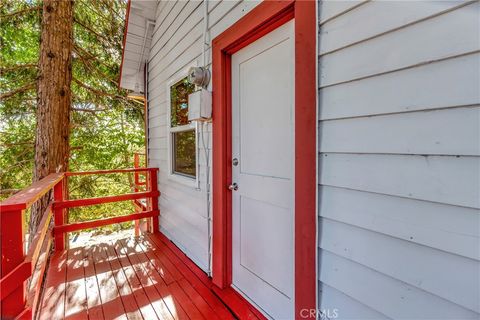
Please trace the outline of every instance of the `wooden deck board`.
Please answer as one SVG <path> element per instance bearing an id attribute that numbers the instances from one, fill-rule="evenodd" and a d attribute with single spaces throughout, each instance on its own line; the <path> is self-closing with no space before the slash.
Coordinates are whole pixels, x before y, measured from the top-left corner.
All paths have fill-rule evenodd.
<path id="1" fill-rule="evenodd" d="M 144 289 L 140 281 L 137 276 L 133 266 L 131 265 L 129 260 L 123 247 L 120 242 L 116 241 L 113 245 L 123 269 L 126 275 L 136 301 L 142 314 L 144 319 L 158 319 L 158 317 L 148 298 L 147 294 Z"/>
<path id="2" fill-rule="evenodd" d="M 88 319 L 88 309 L 86 288 L 84 266 L 84 257 L 82 248 L 75 248 L 67 251 L 66 291 L 65 294 L 65 319 Z"/>
<path id="3" fill-rule="evenodd" d="M 181 280 L 183 277 L 182 273 L 178 270 L 176 266 L 170 261 L 164 252 L 158 248 L 156 244 L 147 237 L 144 237 L 142 243 L 147 249 L 147 250 L 152 252 L 159 260 L 165 267 L 165 269 L 169 271 L 175 281 Z"/>
<path id="4" fill-rule="evenodd" d="M 142 314 L 141 314 L 136 301 L 133 295 L 133 292 L 129 284 L 126 276 L 122 268 L 115 251 L 112 246 L 106 245 L 104 247 L 105 252 L 107 255 L 120 296 L 126 315 L 129 320 L 138 320 L 143 319 Z"/>
<path id="5" fill-rule="evenodd" d="M 142 263 L 146 263 L 150 264 L 149 270 L 149 275 L 157 282 L 156 285 L 157 288 L 174 319 L 178 320 L 189 319 L 186 313 L 181 306 L 178 300 L 171 292 L 167 285 L 175 282 L 172 277 L 172 281 L 165 281 L 165 278 L 163 278 L 165 284 L 160 283 L 161 276 L 165 271 L 169 272 L 163 268 L 158 266 L 161 264 L 156 256 L 149 250 L 147 250 L 143 243 L 143 239 L 136 239 L 138 248 L 142 250 L 143 254 L 139 254 L 139 258 Z"/>
<path id="6" fill-rule="evenodd" d="M 167 306 L 164 302 L 162 297 L 156 287 L 156 283 L 160 286 L 165 284 L 162 279 L 154 279 L 150 276 L 151 272 L 148 269 L 148 265 L 146 265 L 139 260 L 137 252 L 135 250 L 136 242 L 132 239 L 123 239 L 119 241 L 123 246 L 126 252 L 128 258 L 136 273 L 138 278 L 148 297 L 150 302 L 156 313 L 159 318 L 164 319 L 172 320 L 173 318 Z"/>
<path id="7" fill-rule="evenodd" d="M 147 261 L 155 268 L 159 275 L 167 285 L 176 281 L 174 277 L 171 273 L 168 268 L 166 268 L 159 258 L 154 254 L 152 250 L 147 248 L 144 244 L 144 240 L 139 238 L 135 238 L 137 248 L 142 251 L 143 255 L 139 255 L 139 259 L 144 262 Z M 177 276 L 180 280 L 182 278 Z"/>
<path id="8" fill-rule="evenodd" d="M 187 296 L 193 303 L 203 316 L 207 319 L 216 319 L 221 320 L 218 316 L 214 311 L 208 304 L 199 294 L 186 279 L 181 279 L 178 283 Z"/>
<path id="9" fill-rule="evenodd" d="M 222 303 L 223 308 L 225 308 L 225 303 L 229 308 L 229 313 L 233 312 L 236 317 L 240 319 L 266 319 L 264 315 L 262 314 L 249 303 L 239 294 L 231 288 L 220 289 L 214 285 L 204 272 L 200 269 L 180 250 L 163 234 L 159 233 L 159 234 L 151 234 L 147 235 L 151 241 L 157 245 L 171 260 L 175 262 L 177 266 L 188 280 L 194 283 L 199 283 L 198 280 L 205 285 L 203 287 L 199 284 L 197 291 L 205 298 L 209 297 L 209 293 L 214 295 L 213 304 L 216 301 Z M 228 315 L 223 314 L 222 319 L 229 319 Z M 221 307 L 220 310 L 216 309 L 218 314 L 221 315 Z M 210 291 L 207 293 L 203 288 L 206 288 Z"/>
<path id="10" fill-rule="evenodd" d="M 46 280 L 39 318 L 48 320 L 61 319 L 127 319 L 131 320 L 150 319 L 180 320 L 215 319 L 235 319 L 235 317 L 220 299 L 208 277 L 162 235 L 147 235 L 139 237 L 129 237 L 72 249 L 53 254 L 51 258 Z M 249 319 L 257 318 L 247 311 Z"/>
<path id="11" fill-rule="evenodd" d="M 86 247 L 88 248 L 83 248 L 84 262 L 85 280 L 87 291 L 87 297 L 88 313 L 89 319 L 105 319 L 100 294 L 100 287 L 99 287 L 95 271 L 94 263 L 93 258 L 90 252 L 90 247 Z"/>
<path id="12" fill-rule="evenodd" d="M 222 319 L 234 319 L 233 315 L 230 312 L 222 302 L 212 292 L 209 287 L 210 283 L 207 280 L 204 282 L 200 279 L 191 271 L 189 267 L 182 262 L 163 242 L 160 237 L 149 235 L 148 236 L 151 242 L 161 247 L 161 249 L 168 257 L 172 262 L 177 267 L 179 271 L 184 277 L 188 279 L 191 285 L 195 290 L 209 305 L 220 317 Z M 201 270 L 197 268 L 198 271 L 202 273 L 206 279 L 208 279 L 206 275 Z M 189 292 L 193 295 L 192 291 Z"/>
<path id="13" fill-rule="evenodd" d="M 110 317 L 121 320 L 126 320 L 127 318 L 117 286 L 108 258 L 103 248 L 103 244 L 90 247 L 89 253 L 93 259 L 96 276 L 100 292 L 100 297 L 102 304 L 103 313 L 106 319 Z"/>
<path id="14" fill-rule="evenodd" d="M 63 319 L 65 310 L 65 294 L 66 272 L 67 270 L 66 265 L 67 251 L 62 252 L 58 252 L 53 254 L 50 261 L 50 267 L 48 268 L 45 285 L 43 296 L 44 296 L 41 306 L 41 319 Z"/>

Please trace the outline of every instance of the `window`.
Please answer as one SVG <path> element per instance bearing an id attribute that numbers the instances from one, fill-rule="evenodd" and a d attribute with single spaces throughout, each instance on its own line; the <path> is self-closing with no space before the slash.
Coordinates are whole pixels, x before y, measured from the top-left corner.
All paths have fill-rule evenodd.
<path id="1" fill-rule="evenodd" d="M 170 123 L 169 127 L 170 141 L 170 153 L 171 165 L 170 167 L 171 173 L 194 179 L 196 179 L 197 164 L 196 149 L 196 134 L 195 125 L 188 120 L 188 95 L 195 91 L 195 85 L 189 83 L 186 77 L 170 86 L 169 90 L 170 98 Z"/>

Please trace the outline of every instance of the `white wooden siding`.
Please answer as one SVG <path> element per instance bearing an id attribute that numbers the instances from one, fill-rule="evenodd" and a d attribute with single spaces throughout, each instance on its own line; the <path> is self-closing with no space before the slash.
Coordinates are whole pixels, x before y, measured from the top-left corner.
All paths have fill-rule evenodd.
<path id="1" fill-rule="evenodd" d="M 167 82 L 193 64 L 201 65 L 203 21 L 203 5 L 201 1 L 160 1 L 157 8 L 155 25 L 149 57 L 149 130 L 148 142 L 149 150 L 149 165 L 160 168 L 159 180 L 161 216 L 160 220 L 161 230 L 193 260 L 204 270 L 208 271 L 209 266 L 208 243 L 208 219 L 206 205 L 206 162 L 201 140 L 199 144 L 199 172 L 200 188 L 196 189 L 172 180 L 168 178 L 167 129 Z M 214 38 L 256 6 L 259 2 L 251 1 L 208 1 L 208 41 Z M 205 127 L 204 137 L 208 142 L 207 148 L 211 153 L 211 124 Z M 211 61 L 211 53 L 209 48 L 206 54 L 209 65 Z"/>
<path id="2" fill-rule="evenodd" d="M 324 312 L 327 316 L 327 312 L 333 315 L 333 311 L 339 313 L 341 310 L 341 317 L 345 319 L 358 319 L 358 315 L 362 315 L 362 320 L 371 319 L 388 319 L 388 317 L 358 301 L 353 299 L 340 291 L 324 283 L 320 283 L 319 288 L 321 296 Z"/>
<path id="3" fill-rule="evenodd" d="M 473 107 L 401 113 L 371 117 L 362 117 L 320 121 L 321 134 L 319 142 L 323 152 L 393 153 L 400 154 L 471 155 L 480 156 L 480 146 L 478 139 L 472 139 L 480 134 L 480 107 Z"/>
<path id="4" fill-rule="evenodd" d="M 319 74 L 321 87 L 354 80 L 382 73 L 389 72 L 455 56 L 477 51 L 479 50 L 479 40 L 480 31 L 478 27 L 478 12 L 480 3 L 477 2 L 411 25 L 357 44 L 331 54 L 320 55 Z M 323 40 L 320 36 L 319 47 L 322 47 Z M 372 4 L 368 3 L 357 8 L 359 9 Z M 411 2 L 410 5 L 414 5 L 418 2 Z M 361 26 L 361 21 L 359 21 L 357 27 Z"/>
<path id="5" fill-rule="evenodd" d="M 432 319 L 480 319 L 480 14 L 478 1 L 320 1 L 319 6 L 319 275 L 319 308 L 327 310 L 338 309 L 339 319 L 377 319 L 381 318 Z"/>
<path id="6" fill-rule="evenodd" d="M 478 90 L 480 62 L 480 52 L 459 57 L 445 60 L 395 72 L 333 86 L 320 90 L 320 98 L 319 103 L 322 107 L 319 116 L 321 120 L 334 119 L 382 114 L 399 113 L 409 111 L 446 108 L 453 107 L 475 105 L 480 99 L 480 91 Z M 344 92 L 348 92 L 347 96 Z"/>
<path id="7" fill-rule="evenodd" d="M 369 0 L 353 0 L 351 1 L 319 1 L 319 24 L 321 25 L 330 20 L 336 18 L 361 5 L 365 4 Z"/>
<path id="8" fill-rule="evenodd" d="M 320 255 L 321 266 L 320 271 L 320 281 L 340 291 L 372 309 L 394 319 L 478 319 L 478 313 L 442 298 L 397 279 L 384 274 L 364 265 L 322 249 Z M 364 319 L 363 314 L 357 314 L 356 319 Z M 338 319 L 344 318 L 340 309 Z"/>

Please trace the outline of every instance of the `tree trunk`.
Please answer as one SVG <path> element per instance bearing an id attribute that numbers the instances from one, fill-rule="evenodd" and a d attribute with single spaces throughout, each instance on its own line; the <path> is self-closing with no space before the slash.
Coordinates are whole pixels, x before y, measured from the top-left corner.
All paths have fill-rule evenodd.
<path id="1" fill-rule="evenodd" d="M 70 120 L 72 69 L 73 31 L 73 1 L 65 0 L 60 1 L 54 0 L 44 0 L 41 27 L 41 36 L 39 66 L 39 75 L 37 91 L 37 110 L 36 117 L 37 124 L 36 131 L 34 181 L 38 181 L 53 172 L 65 172 L 68 168 Z M 48 195 L 32 209 L 30 225 L 30 232 L 35 230 L 46 207 L 50 195 Z"/>

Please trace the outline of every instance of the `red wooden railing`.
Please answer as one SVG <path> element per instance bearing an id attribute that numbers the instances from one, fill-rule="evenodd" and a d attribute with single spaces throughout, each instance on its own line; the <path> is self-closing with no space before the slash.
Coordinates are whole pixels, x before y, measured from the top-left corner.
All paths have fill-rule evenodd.
<path id="1" fill-rule="evenodd" d="M 147 182 L 146 183 L 146 176 L 144 172 L 135 172 L 134 177 L 132 189 L 136 192 L 140 192 L 145 190 Z M 146 157 L 145 153 L 134 153 L 133 163 L 135 168 L 140 168 L 142 165 L 141 157 L 143 157 L 143 163 L 146 164 Z M 133 201 L 136 212 L 141 212 L 147 210 L 147 203 L 143 202 L 139 199 L 132 200 Z M 140 220 L 135 220 L 135 234 L 137 237 L 140 233 Z M 151 228 L 147 219 L 147 229 Z M 145 179 L 142 181 L 141 177 Z"/>
<path id="2" fill-rule="evenodd" d="M 1 243 L 0 296 L 0 319 L 30 319 L 35 316 L 52 241 L 56 251 L 64 250 L 68 244 L 65 237 L 68 232 L 76 231 L 129 221 L 148 218 L 148 231 L 156 233 L 159 227 L 159 215 L 158 200 L 159 194 L 157 182 L 158 168 L 135 168 L 131 169 L 105 170 L 86 172 L 77 172 L 55 173 L 48 176 L 0 203 L 0 239 Z M 110 174 L 113 173 L 143 173 L 147 179 L 144 182 L 144 190 L 135 189 L 134 193 L 86 199 L 67 199 L 68 189 L 67 181 L 68 176 Z M 143 210 L 127 215 L 81 222 L 68 223 L 68 208 L 87 206 L 105 203 L 132 200 L 137 201 L 146 198 L 146 205 Z M 53 199 L 45 211 L 27 252 L 25 252 L 25 211 L 51 190 L 53 190 Z M 54 227 L 51 226 L 52 214 L 54 218 Z"/>
<path id="3" fill-rule="evenodd" d="M 134 168 L 139 168 L 142 166 L 142 162 L 144 163 L 146 162 L 145 156 L 146 157 L 145 153 L 134 153 L 134 158 L 133 160 Z M 146 181 L 141 181 L 140 176 L 145 176 L 145 174 L 141 172 L 135 172 L 134 175 L 134 187 L 137 188 L 141 188 L 146 185 Z M 142 161 L 141 160 L 142 156 L 144 158 L 143 161 Z"/>
<path id="4" fill-rule="evenodd" d="M 48 252 L 52 238 L 48 231 L 52 215 L 51 205 L 49 205 L 43 215 L 37 232 L 34 236 L 27 254 L 24 252 L 25 226 L 25 210 L 29 208 L 39 199 L 63 180 L 63 174 L 52 174 L 9 198 L 0 204 L 0 237 L 2 254 L 1 261 L 1 271 L 0 290 L 1 308 L 0 312 L 1 318 L 13 319 L 20 314 L 20 318 L 28 318 L 34 312 L 39 295 L 31 292 L 39 292 L 40 287 L 46 265 Z M 31 282 L 28 288 L 28 297 L 26 280 L 36 273 L 36 283 Z M 43 252 L 41 261 L 38 256 Z"/>

